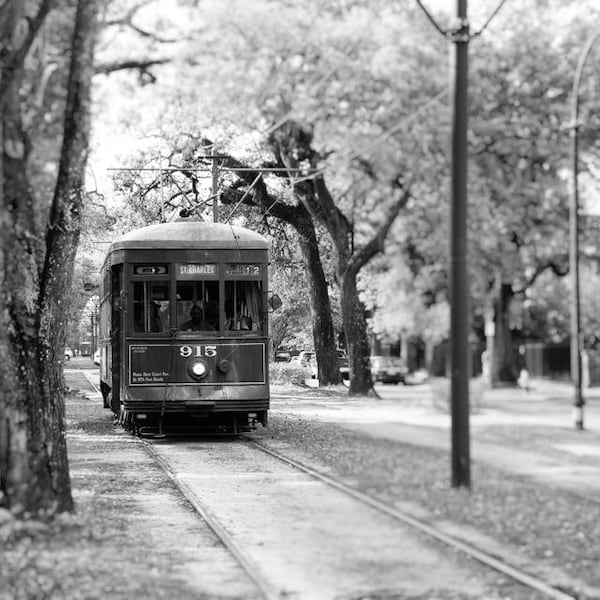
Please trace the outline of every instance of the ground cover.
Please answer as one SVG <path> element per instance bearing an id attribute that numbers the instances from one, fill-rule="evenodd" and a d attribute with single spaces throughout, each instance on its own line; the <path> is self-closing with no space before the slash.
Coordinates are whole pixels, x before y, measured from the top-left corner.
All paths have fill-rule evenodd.
<path id="1" fill-rule="evenodd" d="M 476 545 L 527 570 L 581 598 L 600 598 L 600 504 L 564 490 L 479 463 L 472 464 L 472 490 L 451 488 L 448 451 L 375 438 L 331 424 L 318 422 L 290 412 L 271 417 L 269 431 L 265 438 L 268 443 L 285 444 L 309 459 L 319 461 L 327 472 L 333 472 L 360 490 L 390 504 L 406 510 L 424 521 L 433 521 L 441 529 Z M 600 440 L 597 433 L 575 431 L 557 427 L 505 427 L 484 427 L 471 432 L 475 439 L 514 449 L 552 455 L 572 464 L 578 457 L 560 450 L 561 444 L 588 443 L 597 444 Z M 335 391 L 314 389 L 302 396 L 327 401 L 335 398 Z M 599 464 L 588 457 L 586 464 Z"/>
<path id="2" fill-rule="evenodd" d="M 337 405 L 365 401 L 347 397 L 343 386 L 325 389 L 277 386 L 277 394 L 291 405 L 286 414 L 272 415 L 269 428 L 255 434 L 270 444 L 283 444 L 294 451 L 316 461 L 362 491 L 436 524 L 441 530 L 471 542 L 562 587 L 582 599 L 600 598 L 600 505 L 556 488 L 479 464 L 473 465 L 474 488 L 469 492 L 449 487 L 449 459 L 447 452 L 375 438 L 293 414 L 293 398 L 301 394 L 303 402 L 330 402 Z M 175 539 L 168 545 L 152 544 L 144 521 L 149 515 L 126 515 L 130 497 L 149 484 L 158 495 L 171 493 L 160 474 L 147 466 L 142 469 L 132 462 L 124 463 L 122 472 L 100 472 L 90 459 L 89 469 L 79 468 L 74 484 L 78 512 L 46 525 L 35 520 L 16 520 L 6 511 L 0 510 L 0 600 L 102 598 L 199 598 L 191 594 L 184 578 L 177 576 L 183 558 Z M 69 435 L 92 456 L 103 448 L 90 446 L 86 434 L 101 436 L 113 432 L 112 419 L 99 405 L 72 391 L 68 400 Z M 566 429 L 535 428 L 530 430 L 499 427 L 474 432 L 483 439 L 518 449 L 543 451 L 551 434 L 553 446 L 582 439 Z M 234 593 L 209 597 L 244 597 Z M 187 510 L 181 505 L 183 519 Z"/>

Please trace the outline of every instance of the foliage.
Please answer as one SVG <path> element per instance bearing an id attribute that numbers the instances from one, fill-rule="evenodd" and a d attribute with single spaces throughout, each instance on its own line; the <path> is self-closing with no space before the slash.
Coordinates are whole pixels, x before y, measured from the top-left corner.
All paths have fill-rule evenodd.
<path id="1" fill-rule="evenodd" d="M 139 143 L 147 151 L 146 164 L 157 163 L 159 141 L 209 133 L 219 146 L 253 163 L 272 160 L 271 149 L 265 142 L 274 125 L 291 118 L 308 125 L 331 191 L 351 226 L 352 244 L 359 246 L 374 230 L 389 199 L 389 182 L 398 177 L 411 180 L 412 199 L 386 246 L 390 264 L 399 265 L 397 275 L 376 264 L 361 286 L 367 303 L 382 313 L 374 321 L 375 332 L 391 339 L 408 324 L 411 331 L 431 339 L 431 324 L 436 318 L 435 339 L 445 335 L 449 230 L 448 215 L 450 114 L 449 110 L 447 45 L 416 7 L 356 2 L 343 6 L 336 2 L 292 4 L 263 0 L 253 3 L 185 2 L 189 25 L 181 40 L 186 52 L 180 58 L 178 76 L 166 76 L 165 103 L 139 111 L 139 97 L 123 111 L 134 132 L 156 134 L 156 144 Z M 526 291 L 545 270 L 560 278 L 567 272 L 568 114 L 573 71 L 583 41 L 591 31 L 590 21 L 578 19 L 582 12 L 598 15 L 597 5 L 587 0 L 575 7 L 553 0 L 539 0 L 533 5 L 504 8 L 470 45 L 471 66 L 470 81 L 469 250 L 474 330 L 482 336 L 482 314 L 498 293 L 500 282 L 509 286 L 513 298 L 505 309 L 514 313 L 505 321 L 518 326 L 524 298 L 528 312 L 536 295 Z M 595 187 L 597 135 L 596 82 L 587 68 L 582 89 L 583 202 L 588 206 Z M 473 30 L 490 15 L 490 3 L 473 8 Z M 320 239 L 321 256 L 335 265 L 335 253 Z M 285 233 L 274 247 L 276 254 L 291 248 Z M 403 316 L 390 320 L 383 305 L 397 305 L 389 314 Z M 140 100 L 159 94 L 145 89 Z M 149 205 L 147 218 L 156 217 L 156 208 Z M 332 281 L 339 285 L 339 275 L 330 269 Z M 264 225 L 272 228 L 272 218 L 263 217 Z"/>
<path id="2" fill-rule="evenodd" d="M 421 269 L 416 275 L 412 274 L 406 264 L 398 261 L 397 256 L 390 254 L 386 254 L 372 266 L 369 274 L 365 275 L 364 294 L 367 306 L 372 310 L 371 326 L 374 333 L 383 341 L 391 342 L 413 336 L 422 338 L 426 342 L 435 346 L 448 337 L 449 331 L 449 307 L 444 298 L 431 298 L 432 282 L 427 269 Z"/>
<path id="3" fill-rule="evenodd" d="M 569 157 L 569 104 L 574 68 L 580 49 L 575 40 L 587 38 L 590 28 L 579 23 L 575 12 L 566 10 L 561 3 L 541 3 L 544 8 L 533 13 L 522 8 L 506 12 L 499 25 L 505 25 L 505 35 L 480 39 L 474 46 L 474 116 L 472 120 L 474 168 L 478 209 L 473 206 L 472 239 L 480 299 L 496 278 L 512 283 L 515 293 L 527 289 L 543 271 L 550 270 L 559 276 L 566 274 L 568 212 L 565 173 Z M 596 125 L 590 121 L 588 135 Z"/>
<path id="4" fill-rule="evenodd" d="M 523 339 L 545 342 L 551 344 L 557 344 L 569 339 L 570 332 L 569 309 L 571 293 L 570 287 L 572 283 L 569 278 L 558 279 L 549 273 L 544 273 L 527 292 L 523 305 L 523 309 L 514 316 L 515 329 L 520 330 Z M 598 265 L 585 265 L 581 267 L 580 277 L 581 293 L 581 327 L 584 337 L 584 346 L 589 349 L 598 347 L 599 337 L 597 333 L 600 329 L 600 279 L 598 275 Z"/>
<path id="5" fill-rule="evenodd" d="M 272 313 L 270 317 L 270 332 L 274 349 L 283 346 L 290 348 L 304 349 L 312 347 L 312 332 L 310 326 L 310 308 L 305 294 L 306 282 L 305 275 L 301 268 L 292 266 L 282 267 L 278 266 L 272 273 L 270 280 L 273 291 L 279 295 L 282 301 L 282 305 L 280 309 Z"/>
<path id="6" fill-rule="evenodd" d="M 311 378 L 311 371 L 310 367 L 304 366 L 299 363 L 271 362 L 269 368 L 270 382 L 275 385 L 279 384 L 284 385 L 291 384 L 301 386 L 306 386 L 306 380 Z"/>
<path id="7" fill-rule="evenodd" d="M 554 283 L 562 291 L 559 298 L 539 295 L 550 279 L 564 276 L 568 272 L 567 207 L 570 159 L 569 122 L 570 95 L 576 59 L 593 27 L 578 19 L 579 11 L 560 2 L 539 1 L 533 11 L 530 5 L 501 10 L 485 32 L 470 43 L 470 70 L 469 263 L 474 326 L 481 322 L 485 307 L 496 298 L 501 284 L 508 285 L 513 298 L 506 307 L 497 306 L 497 312 L 509 311 L 505 321 L 517 334 L 566 339 L 568 332 L 568 308 L 564 291 L 566 283 Z M 395 335 L 400 320 L 406 329 L 420 326 L 408 316 L 407 305 L 423 316 L 432 303 L 445 302 L 447 257 L 449 247 L 448 156 L 444 148 L 449 135 L 447 120 L 441 120 L 438 134 L 429 136 L 429 152 L 421 156 L 429 175 L 421 181 L 411 212 L 402 223 L 402 240 L 388 250 L 390 268 L 375 266 L 371 297 L 382 299 L 390 295 L 400 319 L 375 318 L 375 330 Z M 595 79 L 581 89 L 586 118 L 582 134 L 584 157 L 579 168 L 593 170 L 595 148 L 590 141 L 597 138 Z M 594 249 L 595 222 L 586 219 L 584 239 Z M 584 173 L 583 204 L 589 206 L 589 195 L 594 188 Z M 537 315 L 534 323 L 523 324 L 523 312 Z M 587 2 L 585 9 L 597 13 L 597 5 Z M 541 277 L 547 282 L 538 286 L 535 280 Z M 555 324 L 545 328 L 543 321 Z M 397 294 L 386 294 L 391 287 Z M 508 351 L 503 359 L 512 360 Z"/>

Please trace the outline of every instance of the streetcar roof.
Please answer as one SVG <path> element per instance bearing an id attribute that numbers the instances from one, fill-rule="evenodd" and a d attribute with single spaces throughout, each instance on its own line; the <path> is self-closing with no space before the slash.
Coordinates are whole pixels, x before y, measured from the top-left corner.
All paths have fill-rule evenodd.
<path id="1" fill-rule="evenodd" d="M 171 222 L 152 225 L 130 231 L 112 243 L 109 252 L 128 249 L 218 249 L 233 248 L 256 249 L 268 249 L 269 245 L 267 240 L 261 235 L 253 231 L 240 227 L 227 224 L 190 220 L 180 220 Z"/>

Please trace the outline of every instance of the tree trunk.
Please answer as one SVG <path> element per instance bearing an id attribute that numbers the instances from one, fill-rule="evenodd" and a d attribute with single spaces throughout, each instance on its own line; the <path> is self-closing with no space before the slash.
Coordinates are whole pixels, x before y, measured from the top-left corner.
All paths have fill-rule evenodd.
<path id="1" fill-rule="evenodd" d="M 318 370 L 319 385 L 332 385 L 339 384 L 341 380 L 336 349 L 335 332 L 331 315 L 331 307 L 327 284 L 320 257 L 318 244 L 313 223 L 308 213 L 302 206 L 302 214 L 305 216 L 294 224 L 299 236 L 299 241 L 308 282 L 309 302 L 311 310 L 313 335 L 313 340 Z"/>
<path id="2" fill-rule="evenodd" d="M 407 205 L 410 194 L 404 187 L 402 175 L 392 179 L 390 194 L 390 203 L 379 226 L 361 248 L 354 248 L 354 231 L 352 223 L 335 203 L 322 174 L 318 173 L 309 179 L 293 183 L 293 190 L 313 219 L 321 224 L 328 232 L 336 249 L 337 269 L 340 285 L 342 315 L 350 365 L 350 394 L 367 394 L 372 388 L 369 360 L 369 348 L 364 307 L 359 299 L 357 287 L 358 272 L 375 256 L 383 251 L 385 239 L 400 210 Z M 311 128 L 299 122 L 288 120 L 270 134 L 270 141 L 280 164 L 290 169 L 297 169 L 300 161 L 306 161 L 314 171 L 319 172 L 320 155 L 312 147 L 313 138 Z"/>
<path id="3" fill-rule="evenodd" d="M 510 326 L 509 315 L 511 302 L 514 295 L 511 284 L 501 283 L 499 294 L 495 304 L 495 329 L 494 346 L 492 370 L 492 385 L 507 383 L 515 384 L 518 377 L 518 366 Z"/>
<path id="4" fill-rule="evenodd" d="M 66 429 L 64 403 L 63 354 L 68 305 L 75 253 L 79 236 L 84 174 L 88 143 L 90 90 L 93 67 L 93 45 L 98 3 L 82 1 L 78 3 L 71 49 L 71 60 L 64 125 L 64 134 L 58 175 L 44 247 L 34 226 L 33 212 L 44 207 L 36 207 L 29 186 L 27 139 L 21 127 L 19 99 L 17 85 L 24 73 L 14 78 L 14 87 L 6 96 L 3 114 L 2 143 L 4 148 L 1 220 L 3 226 L 1 275 L 4 283 L 0 296 L 1 320 L 0 353 L 2 378 L 0 386 L 0 503 L 17 513 L 32 514 L 41 517 L 73 509 L 66 446 Z"/>
<path id="5" fill-rule="evenodd" d="M 332 318 L 328 287 L 319 253 L 319 248 L 313 220 L 306 207 L 301 203 L 294 206 L 280 203 L 269 194 L 264 183 L 255 181 L 257 173 L 248 171 L 239 171 L 238 176 L 249 184 L 253 185 L 253 192 L 247 195 L 245 203 L 261 207 L 275 217 L 292 226 L 297 232 L 308 284 L 309 304 L 311 312 L 313 341 L 318 369 L 319 385 L 335 385 L 341 381 L 336 350 L 335 331 Z M 240 199 L 230 190 L 222 195 L 222 201 L 228 204 L 237 203 Z M 241 164 L 233 159 L 227 159 L 224 164 L 231 168 L 241 167 Z M 203 140 L 204 146 L 212 146 L 211 140 Z"/>
<path id="6" fill-rule="evenodd" d="M 356 273 L 352 270 L 346 270 L 341 279 L 341 291 L 342 317 L 347 346 L 349 364 L 351 373 L 349 391 L 349 395 L 367 395 L 373 387 L 369 362 L 370 351 L 367 333 L 367 327 L 365 315 L 365 308 L 359 297 L 356 280 Z"/>
<path id="7" fill-rule="evenodd" d="M 432 340 L 424 339 L 425 347 L 425 368 L 428 374 L 431 375 L 432 371 L 434 352 L 434 344 Z"/>

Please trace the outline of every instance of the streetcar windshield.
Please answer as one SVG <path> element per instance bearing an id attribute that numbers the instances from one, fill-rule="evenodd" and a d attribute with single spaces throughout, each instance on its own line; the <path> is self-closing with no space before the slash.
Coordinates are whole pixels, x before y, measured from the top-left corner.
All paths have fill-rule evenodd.
<path id="1" fill-rule="evenodd" d="M 225 329 L 236 331 L 260 331 L 262 327 L 263 314 L 262 313 L 262 306 L 261 281 L 225 281 Z"/>
<path id="2" fill-rule="evenodd" d="M 177 322 L 179 331 L 191 331 L 218 332 L 219 328 L 219 281 L 178 281 L 177 286 Z"/>
<path id="3" fill-rule="evenodd" d="M 157 333 L 169 331 L 170 322 L 169 309 L 169 291 L 170 285 L 166 282 L 148 281 L 136 281 L 133 285 L 133 331 L 140 333 Z"/>

